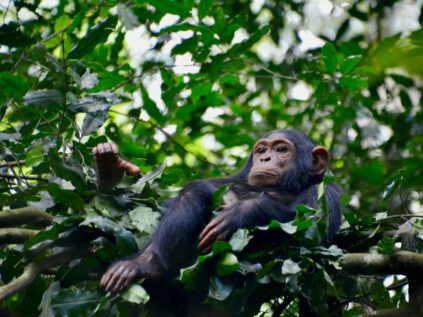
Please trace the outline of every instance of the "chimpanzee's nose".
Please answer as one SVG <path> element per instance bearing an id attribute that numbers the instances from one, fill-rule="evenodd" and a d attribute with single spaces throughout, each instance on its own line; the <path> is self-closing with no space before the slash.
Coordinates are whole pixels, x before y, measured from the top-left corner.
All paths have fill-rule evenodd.
<path id="1" fill-rule="evenodd" d="M 267 162 L 271 160 L 271 157 L 269 156 L 264 156 L 259 159 L 263 162 Z"/>

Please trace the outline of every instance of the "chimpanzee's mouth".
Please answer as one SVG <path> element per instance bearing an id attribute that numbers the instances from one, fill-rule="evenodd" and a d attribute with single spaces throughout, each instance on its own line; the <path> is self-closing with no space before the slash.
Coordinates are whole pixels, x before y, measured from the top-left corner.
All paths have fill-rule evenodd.
<path id="1" fill-rule="evenodd" d="M 258 171 L 254 173 L 253 176 L 267 176 L 273 177 L 277 176 L 273 173 L 265 171 Z"/>

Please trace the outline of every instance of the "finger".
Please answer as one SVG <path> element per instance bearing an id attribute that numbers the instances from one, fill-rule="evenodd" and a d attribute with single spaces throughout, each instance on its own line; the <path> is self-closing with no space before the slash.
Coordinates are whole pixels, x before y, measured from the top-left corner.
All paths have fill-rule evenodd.
<path id="1" fill-rule="evenodd" d="M 105 152 L 106 153 L 112 153 L 111 147 L 109 143 L 105 143 L 103 144 Z"/>
<path id="2" fill-rule="evenodd" d="M 209 245 L 201 251 L 199 252 L 203 255 L 205 255 L 211 252 L 213 247 L 213 244 L 211 244 Z"/>
<path id="3" fill-rule="evenodd" d="M 208 231 L 208 234 L 201 239 L 199 244 L 198 247 L 199 250 L 209 249 L 208 247 L 209 245 L 213 245 L 216 240 L 221 240 L 221 236 L 223 232 L 224 234 L 228 229 L 224 228 L 226 227 L 226 221 L 222 221 L 221 217 L 216 217 L 212 222 L 211 221 L 207 227 L 209 226 L 213 227 Z"/>
<path id="4" fill-rule="evenodd" d="M 98 152 L 97 147 L 94 147 L 92 150 L 92 154 L 96 156 L 97 154 L 98 156 Z"/>
<path id="5" fill-rule="evenodd" d="M 107 273 L 104 274 L 101 279 L 100 283 L 100 287 L 105 288 L 105 286 L 107 283 L 110 277 L 108 276 L 110 275 L 108 271 Z"/>
<path id="6" fill-rule="evenodd" d="M 212 244 L 216 239 L 218 235 L 218 231 L 217 230 L 213 228 L 214 229 L 210 230 L 208 234 L 202 239 L 201 240 L 198 246 L 198 250 L 202 251 L 203 250 L 210 244 Z"/>
<path id="7" fill-rule="evenodd" d="M 125 161 L 123 162 L 125 169 L 126 173 L 130 175 L 135 176 L 140 174 L 140 169 L 135 165 L 127 161 Z"/>
<path id="8" fill-rule="evenodd" d="M 210 253 L 213 249 L 214 245 L 216 241 L 227 241 L 230 236 L 231 236 L 232 232 L 230 229 L 227 229 L 226 231 L 221 234 L 218 235 L 214 241 L 212 241 L 199 252 L 204 255 Z"/>
<path id="9" fill-rule="evenodd" d="M 220 217 L 218 217 L 209 222 L 209 223 L 203 230 L 200 234 L 199 239 L 202 240 L 203 240 L 204 237 L 207 236 L 210 231 L 211 230 L 215 227 L 218 220 L 215 220 L 219 218 Z"/>
<path id="10" fill-rule="evenodd" d="M 136 277 L 136 273 L 135 271 L 131 271 L 129 274 L 129 275 L 126 280 L 125 280 L 123 284 L 123 288 L 127 288 L 134 279 Z"/>
<path id="11" fill-rule="evenodd" d="M 120 153 L 118 151 L 117 145 L 113 143 L 111 144 L 110 144 L 112 152 L 115 154 L 116 154 Z"/>
<path id="12" fill-rule="evenodd" d="M 127 269 L 123 271 L 121 275 L 120 273 L 119 279 L 117 280 L 113 289 L 113 293 L 114 291 L 115 293 L 121 290 L 123 286 L 127 279 L 128 271 L 128 269 Z"/>
<path id="13" fill-rule="evenodd" d="M 120 277 L 124 269 L 125 268 L 121 265 L 117 266 L 113 272 L 112 270 L 112 274 L 106 286 L 106 291 L 109 291 L 114 288 L 114 286 Z"/>
<path id="14" fill-rule="evenodd" d="M 104 154 L 104 145 L 103 144 L 99 144 L 98 146 L 97 144 L 97 149 L 99 154 Z"/>

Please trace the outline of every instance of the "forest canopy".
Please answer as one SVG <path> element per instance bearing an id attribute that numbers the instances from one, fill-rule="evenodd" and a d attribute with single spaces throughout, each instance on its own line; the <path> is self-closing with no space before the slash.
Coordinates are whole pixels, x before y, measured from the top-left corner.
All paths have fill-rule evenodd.
<path id="1" fill-rule="evenodd" d="M 320 188 L 335 181 L 342 187 L 343 223 L 335 244 L 327 248 L 321 243 L 325 235 L 325 196 L 317 210 L 299 206 L 295 221 L 284 224 L 273 221 L 266 227 L 237 231 L 229 242 L 216 242 L 212 253 L 200 257 L 193 266 L 183 270 L 175 283 L 189 292 L 204 287 L 207 303 L 224 312 L 238 311 L 244 316 L 299 316 L 299 297 L 306 299 L 317 316 L 375 314 L 390 316 L 422 312 L 423 284 L 423 209 L 422 205 L 423 145 L 422 81 L 423 75 L 423 18 L 421 2 L 402 0 L 219 1 L 205 0 L 132 0 L 125 2 L 106 0 L 71 1 L 57 0 L 0 0 L 0 294 L 1 308 L 17 316 L 131 316 L 153 303 L 141 280 L 119 294 L 107 293 L 99 287 L 99 280 L 109 264 L 144 247 L 163 215 L 159 206 L 191 180 L 231 175 L 244 165 L 256 140 L 273 129 L 291 129 L 305 133 L 331 153 L 330 170 Z M 103 142 L 116 143 L 122 156 L 141 168 L 142 177 L 135 182 L 129 176 L 111 190 L 103 191 L 97 187 L 92 148 Z M 289 234 L 290 238 L 283 244 L 255 249 L 250 246 L 261 231 Z"/>

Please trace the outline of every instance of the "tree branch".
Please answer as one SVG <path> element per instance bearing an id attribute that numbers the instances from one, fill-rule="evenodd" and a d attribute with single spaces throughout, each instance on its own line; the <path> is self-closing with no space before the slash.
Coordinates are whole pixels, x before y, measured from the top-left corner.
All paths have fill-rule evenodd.
<path id="1" fill-rule="evenodd" d="M 37 209 L 33 207 L 25 207 L 16 209 L 0 211 L 0 227 L 12 227 L 18 225 L 26 224 L 39 225 L 43 227 L 52 224 L 53 216 L 43 211 Z"/>
<path id="2" fill-rule="evenodd" d="M 38 230 L 34 230 L 17 228 L 3 228 L 5 229 L 0 229 L 0 245 L 5 244 L 20 244 L 24 243 L 29 239 L 39 232 Z"/>
<path id="3" fill-rule="evenodd" d="M 81 248 L 75 249 L 71 249 L 52 256 L 47 258 L 40 262 L 33 262 L 26 266 L 21 276 L 13 280 L 4 286 L 0 287 L 0 302 L 15 294 L 26 287 L 33 283 L 35 279 L 39 276 L 42 271 L 50 268 L 58 266 L 63 265 L 74 259 L 83 257 L 89 254 L 88 248 Z"/>
<path id="4" fill-rule="evenodd" d="M 402 308 L 387 310 L 380 310 L 372 313 L 372 316 L 386 317 L 395 316 L 422 316 L 423 312 L 421 303 L 423 302 L 423 254 L 406 251 L 396 251 L 388 255 L 378 254 L 366 254 L 358 253 L 348 254 L 341 262 L 344 271 L 351 274 L 378 275 L 383 275 L 402 274 L 408 276 L 409 292 L 409 304 Z"/>
<path id="5" fill-rule="evenodd" d="M 347 257 L 342 262 L 343 269 L 349 273 L 355 274 L 374 275 L 397 274 L 402 274 L 407 275 L 414 274 L 417 272 L 423 273 L 423 254 L 420 254 L 407 251 L 397 251 L 387 255 L 378 254 L 356 253 L 347 254 Z"/>

